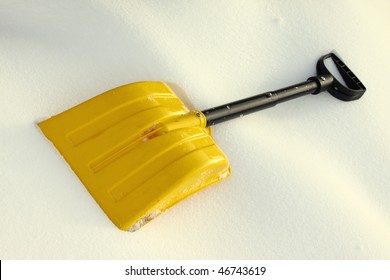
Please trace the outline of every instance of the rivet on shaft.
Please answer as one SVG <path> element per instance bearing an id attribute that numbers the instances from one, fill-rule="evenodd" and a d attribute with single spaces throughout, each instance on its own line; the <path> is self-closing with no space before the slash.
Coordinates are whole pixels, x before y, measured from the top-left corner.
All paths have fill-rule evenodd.
<path id="1" fill-rule="evenodd" d="M 327 79 L 323 76 L 320 76 L 320 78 L 323 82 L 324 81 Z"/>

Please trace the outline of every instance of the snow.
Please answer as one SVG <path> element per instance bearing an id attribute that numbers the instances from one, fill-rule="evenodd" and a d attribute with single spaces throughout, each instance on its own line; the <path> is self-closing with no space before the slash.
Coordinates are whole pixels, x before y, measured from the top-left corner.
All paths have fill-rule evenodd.
<path id="1" fill-rule="evenodd" d="M 31 4 L 20 1 L 3 0 L 0 4 L 0 199 L 2 218 L 0 233 L 0 259 L 316 259 L 390 259 L 390 142 L 388 78 L 390 61 L 389 50 L 390 2 L 386 1 L 227 1 L 52 1 L 44 0 Z M 119 231 L 107 218 L 65 162 L 36 127 L 38 121 L 61 112 L 102 92 L 121 85 L 142 80 L 161 80 L 173 85 L 176 91 L 186 94 L 196 108 L 200 110 L 303 81 L 315 74 L 316 59 L 334 49 L 367 87 L 367 93 L 358 101 L 342 102 L 325 93 L 301 98 L 264 111 L 215 126 L 213 136 L 231 162 L 232 174 L 229 178 L 185 200 L 162 214 L 134 233 Z"/>

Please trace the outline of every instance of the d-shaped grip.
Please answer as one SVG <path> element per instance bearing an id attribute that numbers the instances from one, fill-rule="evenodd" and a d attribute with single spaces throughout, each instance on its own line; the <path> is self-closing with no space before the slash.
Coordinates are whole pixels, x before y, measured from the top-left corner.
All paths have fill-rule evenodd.
<path id="1" fill-rule="evenodd" d="M 335 97 L 341 100 L 346 101 L 350 101 L 358 99 L 363 95 L 366 90 L 365 86 L 362 83 L 350 69 L 346 65 L 342 60 L 333 53 L 328 54 L 323 56 L 318 60 L 317 65 L 317 71 L 318 75 L 324 75 L 331 74 L 327 67 L 325 65 L 325 59 L 331 58 L 335 64 L 338 70 L 344 81 L 347 86 L 345 86 L 333 76 L 334 80 L 332 84 L 327 90 Z"/>

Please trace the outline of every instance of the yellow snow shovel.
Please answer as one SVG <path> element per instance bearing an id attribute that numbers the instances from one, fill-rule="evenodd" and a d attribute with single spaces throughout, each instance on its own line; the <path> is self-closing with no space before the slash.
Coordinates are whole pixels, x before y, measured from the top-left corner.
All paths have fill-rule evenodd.
<path id="1" fill-rule="evenodd" d="M 50 118 L 38 124 L 45 135 L 56 147 L 103 210 L 116 226 L 122 230 L 134 231 L 168 208 L 190 195 L 229 176 L 230 170 L 228 159 L 212 139 L 209 127 L 215 124 L 251 113 L 303 95 L 314 94 L 327 90 L 336 97 L 345 101 L 357 99 L 363 95 L 365 87 L 335 54 L 331 53 L 319 59 L 317 66 L 318 76 L 311 77 L 307 81 L 282 89 L 265 93 L 203 111 L 190 111 L 165 83 L 148 81 L 129 84 L 108 91 L 64 112 Z M 333 77 L 323 63 L 326 58 L 332 58 L 347 86 L 342 84 Z"/>

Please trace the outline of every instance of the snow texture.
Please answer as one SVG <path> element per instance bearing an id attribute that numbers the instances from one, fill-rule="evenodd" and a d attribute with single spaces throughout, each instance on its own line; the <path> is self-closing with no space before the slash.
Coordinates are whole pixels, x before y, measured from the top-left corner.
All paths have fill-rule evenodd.
<path id="1" fill-rule="evenodd" d="M 386 0 L 360 1 L 249 1 L 101 1 L 76 0 L 72 1 L 42 0 L 31 3 L 25 1 L 1 0 L 0 5 L 0 201 L 1 222 L 0 235 L 0 259 L 303 259 L 390 259 L 390 119 L 388 86 L 390 61 L 389 50 L 390 2 Z M 334 48 L 369 89 L 361 100 L 343 103 L 326 93 L 302 98 L 216 126 L 213 135 L 230 160 L 233 172 L 230 178 L 187 199 L 162 214 L 135 233 L 121 232 L 107 218 L 65 162 L 42 135 L 36 125 L 37 121 L 59 113 L 106 90 L 128 83 L 143 80 L 161 80 L 174 85 L 176 91 L 186 94 L 196 108 L 203 109 L 303 81 L 314 74 L 316 60 Z"/>

